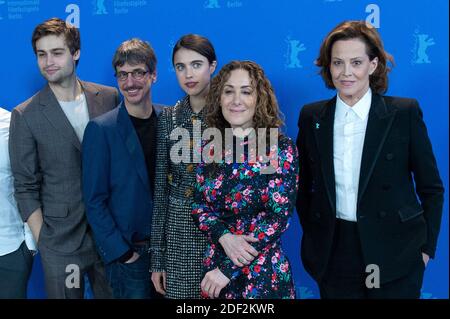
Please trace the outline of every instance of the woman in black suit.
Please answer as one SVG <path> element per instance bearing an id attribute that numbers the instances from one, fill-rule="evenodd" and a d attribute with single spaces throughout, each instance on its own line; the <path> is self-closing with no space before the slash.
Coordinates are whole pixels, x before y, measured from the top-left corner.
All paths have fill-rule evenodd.
<path id="1" fill-rule="evenodd" d="M 303 231 L 301 255 L 305 269 L 318 282 L 322 298 L 419 298 L 424 269 L 429 259 L 434 257 L 441 220 L 444 190 L 420 108 L 417 101 L 413 99 L 383 96 L 387 89 L 388 62 L 393 62 L 392 57 L 384 50 L 382 41 L 376 29 L 361 21 L 348 21 L 340 24 L 331 31 L 322 43 L 319 56 L 316 62 L 327 87 L 337 91 L 337 95 L 332 99 L 305 105 L 301 110 L 297 143 L 300 157 L 300 172 L 297 208 Z"/>

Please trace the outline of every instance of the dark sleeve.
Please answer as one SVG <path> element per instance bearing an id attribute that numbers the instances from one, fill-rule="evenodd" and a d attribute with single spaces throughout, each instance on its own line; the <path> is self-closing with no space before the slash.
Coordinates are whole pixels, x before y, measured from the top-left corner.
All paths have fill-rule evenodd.
<path id="1" fill-rule="evenodd" d="M 42 180 L 42 175 L 39 168 L 38 157 L 38 151 L 36 141 L 23 113 L 14 108 L 11 115 L 9 134 L 9 152 L 12 172 L 14 179 L 14 194 L 22 220 L 26 222 L 30 215 L 37 209 L 41 207 L 40 191 Z"/>
<path id="2" fill-rule="evenodd" d="M 196 171 L 196 179 L 194 195 L 194 201 L 192 207 L 192 216 L 196 225 L 207 237 L 210 242 L 219 245 L 219 238 L 230 232 L 228 225 L 222 220 L 218 211 L 214 207 L 211 202 L 206 199 L 204 195 L 204 185 L 205 177 L 203 174 L 203 164 L 199 164 Z"/>
<path id="3" fill-rule="evenodd" d="M 92 228 L 100 253 L 106 264 L 119 258 L 129 251 L 130 247 L 123 237 L 116 223 L 108 206 L 108 202 L 110 195 L 110 164 L 111 160 L 109 147 L 104 130 L 96 122 L 92 121 L 87 125 L 84 135 L 82 146 L 82 183 L 83 197 L 86 208 L 86 215 L 89 223 Z"/>
<path id="4" fill-rule="evenodd" d="M 151 237 L 151 266 L 150 268 L 152 272 L 165 272 L 166 238 L 166 224 L 168 204 L 169 204 L 168 197 L 169 186 L 168 181 L 170 162 L 168 147 L 169 147 L 168 140 L 169 133 L 167 127 L 168 121 L 171 120 L 169 110 L 164 110 L 158 120 L 156 154 L 155 179 L 154 188 L 154 198 Z"/>
<path id="5" fill-rule="evenodd" d="M 306 142 L 307 129 L 307 118 L 306 113 L 304 108 L 302 108 L 299 118 L 298 127 L 299 129 L 296 143 L 297 145 L 299 156 L 299 183 L 297 200 L 296 204 L 297 214 L 298 214 L 300 223 L 304 232 L 306 223 L 306 216 L 309 209 L 310 199 L 310 192 L 312 180 L 311 171 L 309 164 L 308 158 L 308 154 Z"/>
<path id="6" fill-rule="evenodd" d="M 439 173 L 435 157 L 433 153 L 432 147 L 423 118 L 423 114 L 417 101 L 415 99 L 411 109 L 410 119 L 411 121 L 410 127 L 411 131 L 410 146 L 410 156 L 409 160 L 411 169 L 413 173 L 417 193 L 424 211 L 424 215 L 427 225 L 427 241 L 422 251 L 434 259 L 436 249 L 438 236 L 440 229 L 443 205 L 444 197 L 444 188 Z"/>

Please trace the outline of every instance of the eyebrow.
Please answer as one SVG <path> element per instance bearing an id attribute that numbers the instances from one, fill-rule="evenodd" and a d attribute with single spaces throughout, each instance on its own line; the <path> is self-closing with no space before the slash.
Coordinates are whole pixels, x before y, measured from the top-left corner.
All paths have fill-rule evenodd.
<path id="1" fill-rule="evenodd" d="M 241 88 L 248 88 L 252 89 L 254 88 L 250 85 L 245 85 L 240 87 Z M 224 87 L 229 87 L 234 88 L 234 86 L 230 84 L 225 84 Z"/>
<path id="2" fill-rule="evenodd" d="M 204 61 L 200 60 L 192 60 L 194 61 L 187 62 L 188 64 L 199 63 L 204 63 Z M 184 65 L 187 63 L 181 62 L 177 62 L 179 63 L 175 63 L 175 66 L 180 65 Z"/>
<path id="3" fill-rule="evenodd" d="M 140 70 L 138 71 L 146 71 L 145 69 L 138 67 L 140 68 L 135 68 L 130 71 L 126 72 L 128 71 L 121 70 L 117 72 L 125 72 L 127 73 L 136 71 Z"/>
<path id="4" fill-rule="evenodd" d="M 66 49 L 63 47 L 60 48 L 53 48 L 49 50 L 51 52 L 58 51 L 62 51 Z M 43 53 L 47 52 L 47 51 L 40 49 L 39 49 L 35 51 Z"/>
<path id="5" fill-rule="evenodd" d="M 353 57 L 355 58 L 351 58 L 350 60 L 361 59 L 365 58 L 363 57 Z M 332 57 L 332 59 L 340 60 L 344 60 L 343 59 L 336 57 Z"/>

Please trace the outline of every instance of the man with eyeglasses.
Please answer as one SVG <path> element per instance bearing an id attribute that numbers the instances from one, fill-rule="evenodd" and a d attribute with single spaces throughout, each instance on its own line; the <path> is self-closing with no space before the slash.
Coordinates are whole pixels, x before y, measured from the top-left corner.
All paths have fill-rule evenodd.
<path id="1" fill-rule="evenodd" d="M 22 218 L 29 226 L 37 242 L 45 277 L 47 298 L 70 299 L 84 298 L 84 277 L 87 276 L 95 298 L 111 298 L 112 294 L 111 289 L 105 277 L 104 265 L 95 248 L 94 240 L 85 215 L 85 209 L 82 199 L 81 176 L 81 146 L 84 130 L 89 120 L 112 109 L 117 105 L 119 97 L 117 89 L 79 80 L 76 74 L 76 69 L 80 56 L 80 35 L 78 29 L 57 18 L 52 18 L 38 25 L 33 31 L 32 43 L 40 72 L 47 82 L 44 88 L 35 95 L 14 109 L 11 116 L 9 147 L 12 171 L 14 179 L 15 198 Z"/>
<path id="2" fill-rule="evenodd" d="M 133 38 L 122 43 L 116 51 L 113 60 L 113 66 L 119 89 L 123 96 L 123 101 L 117 108 L 90 122 L 87 126 L 83 143 L 83 191 L 88 220 L 93 230 L 99 253 L 106 264 L 106 269 L 115 298 L 134 299 L 145 299 L 154 297 L 155 293 L 151 284 L 149 245 L 153 204 L 153 195 L 157 118 L 162 110 L 163 106 L 152 103 L 151 88 L 157 77 L 155 53 L 149 43 Z"/>

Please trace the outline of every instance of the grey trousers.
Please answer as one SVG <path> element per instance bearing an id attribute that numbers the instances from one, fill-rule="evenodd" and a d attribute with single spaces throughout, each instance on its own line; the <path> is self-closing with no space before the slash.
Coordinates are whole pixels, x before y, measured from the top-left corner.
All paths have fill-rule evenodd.
<path id="1" fill-rule="evenodd" d="M 104 265 L 93 244 L 83 245 L 84 247 L 73 253 L 69 254 L 59 254 L 45 248 L 44 245 L 39 244 L 39 248 L 41 255 L 41 260 L 44 272 L 45 281 L 47 296 L 50 299 L 83 299 L 85 287 L 84 282 L 84 277 L 87 276 L 91 288 L 95 299 L 108 299 L 112 298 L 112 290 L 106 278 Z"/>
<path id="2" fill-rule="evenodd" d="M 27 285 L 31 273 L 33 262 L 33 258 L 24 241 L 21 246 L 15 251 L 6 255 L 0 256 L 0 299 L 23 299 L 27 298 Z"/>

